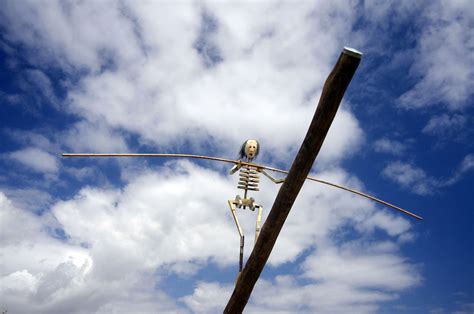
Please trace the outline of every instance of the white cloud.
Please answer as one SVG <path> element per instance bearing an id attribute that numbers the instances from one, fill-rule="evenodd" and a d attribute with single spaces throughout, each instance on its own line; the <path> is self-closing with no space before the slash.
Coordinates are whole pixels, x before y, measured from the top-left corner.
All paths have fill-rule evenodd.
<path id="1" fill-rule="evenodd" d="M 37 278 L 31 274 L 26 270 L 17 271 L 10 274 L 6 276 L 1 279 L 2 285 L 2 290 L 19 292 L 23 292 L 32 293 L 36 292 L 38 283 L 38 278 Z M 1 291 L 4 293 L 6 291 Z"/>
<path id="2" fill-rule="evenodd" d="M 320 153 L 317 160 L 318 164 L 323 163 L 336 162 L 336 163 L 358 151 L 364 142 L 365 136 L 363 131 L 358 121 L 351 112 L 344 109 L 340 109 L 336 116 L 324 142 Z"/>
<path id="3" fill-rule="evenodd" d="M 52 136 L 49 136 L 42 134 L 38 131 L 30 131 L 20 130 L 16 129 L 16 130 L 7 129 L 6 134 L 16 141 L 26 146 L 33 146 L 47 151 L 51 151 L 56 149 L 55 145 L 52 141 Z"/>
<path id="4" fill-rule="evenodd" d="M 428 122 L 426 126 L 422 130 L 422 132 L 429 135 L 446 136 L 462 131 L 468 119 L 464 116 L 459 114 L 450 115 L 446 114 L 442 114 L 437 116 L 433 116 Z"/>
<path id="5" fill-rule="evenodd" d="M 391 140 L 387 138 L 384 137 L 379 139 L 374 142 L 374 151 L 379 152 L 391 154 L 399 156 L 403 154 L 406 150 L 407 149 L 406 145 L 399 141 L 395 140 Z"/>
<path id="6" fill-rule="evenodd" d="M 243 139 L 256 137 L 262 141 L 263 159 L 286 163 L 294 156 L 314 112 L 323 83 L 343 46 L 356 46 L 362 39 L 350 31 L 357 12 L 346 2 L 261 3 L 251 6 L 210 2 L 203 7 L 192 3 L 168 4 L 123 1 L 119 4 L 49 2 L 45 4 L 8 2 L 4 9 L 9 39 L 40 52 L 30 58 L 37 65 L 59 67 L 67 73 L 81 74 L 74 83 L 68 82 L 67 110 L 82 119 L 57 138 L 58 142 L 74 150 L 122 151 L 127 149 L 126 136 L 136 134 L 140 143 L 156 146 L 161 150 L 211 151 L 211 155 L 236 154 Z M 198 281 L 193 294 L 178 299 L 193 311 L 219 311 L 234 278 L 222 278 L 221 282 L 208 283 L 197 277 L 199 270 L 208 267 L 236 267 L 239 240 L 225 199 L 234 197 L 236 177 L 223 177 L 220 173 L 185 162 L 165 164 L 166 168 L 146 169 L 131 174 L 126 168 L 122 177 L 128 183 L 121 189 L 85 187 L 73 198 L 57 202 L 46 219 L 31 216 L 32 232 L 19 239 L 11 238 L 6 253 L 20 251 L 13 260 L 7 259 L 4 277 L 10 288 L 6 299 L 11 309 L 28 312 L 69 312 L 81 305 L 86 312 L 186 311 L 155 285 L 175 274 Z M 354 228 L 356 238 L 372 238 L 375 230 L 381 231 L 381 237 L 400 239 L 410 234 L 411 224 L 384 211 L 377 212 L 375 206 L 367 201 L 323 186 L 307 183 L 302 190 L 269 261 L 269 267 L 276 268 L 295 261 L 308 251 L 306 276 L 313 282 L 305 284 L 290 276 L 260 282 L 251 311 L 272 310 L 276 311 L 313 310 L 327 312 L 356 310 L 361 313 L 374 311 L 379 303 L 396 298 L 398 293 L 415 285 L 400 271 L 416 272 L 395 248 L 400 244 L 384 241 L 358 252 L 348 248 L 338 249 L 333 238 L 345 241 L 344 230 Z M 326 179 L 361 189 L 360 182 L 337 167 L 340 160 L 354 152 L 364 139 L 364 132 L 346 102 L 337 115 L 317 162 L 334 168 L 319 174 Z M 319 276 L 309 269 L 316 257 L 341 264 L 346 256 L 355 258 L 345 269 L 352 279 L 345 281 L 331 273 L 334 283 L 313 281 Z M 215 20 L 216 28 L 204 39 L 216 49 L 221 61 L 210 66 L 194 47 L 205 22 L 204 11 Z M 373 278 L 365 284 L 357 271 L 369 267 L 393 267 L 389 281 L 383 284 Z M 264 207 L 266 217 L 278 189 L 273 183 L 262 181 L 258 200 Z M 238 211 L 248 239 L 253 239 L 255 213 Z M 42 229 L 63 227 L 68 237 L 64 241 L 48 238 Z M 272 284 L 277 288 L 273 296 L 264 293 Z M 22 285 L 32 287 L 21 293 L 14 289 Z M 252 241 L 246 241 L 246 255 L 250 252 Z M 39 233 L 43 242 L 35 243 Z M 18 208 L 13 215 L 22 215 Z"/>
<path id="7" fill-rule="evenodd" d="M 223 178 L 212 171 L 194 167 L 188 162 L 178 163 L 177 173 L 168 172 L 161 174 L 146 172 L 134 178 L 123 192 L 113 190 L 85 189 L 73 200 L 57 204 L 53 209 L 54 214 L 65 228 L 75 243 L 88 243 L 96 254 L 96 266 L 107 276 L 118 276 L 128 267 L 169 267 L 185 274 L 189 268 L 201 267 L 209 259 L 224 267 L 236 261 L 232 258 L 238 246 L 238 237 L 235 230 L 226 201 L 215 197 L 215 195 L 225 195 L 229 198 L 233 198 L 235 191 L 230 178 Z M 241 213 L 248 218 L 241 218 L 243 225 L 252 226 L 252 215 Z M 113 268 L 107 262 L 113 255 L 119 262 Z M 135 255 L 123 254 L 133 249 Z"/>
<path id="8" fill-rule="evenodd" d="M 40 6 L 33 1 L 24 3 L 20 5 L 13 1 L 5 2 L 3 18 L 8 28 L 6 38 L 14 42 L 25 42 L 33 48 L 30 52 L 30 61 L 40 64 L 45 64 L 56 67 L 60 67 L 67 71 L 84 70 L 99 71 L 103 63 L 107 63 L 114 59 L 127 62 L 137 58 L 143 57 L 141 53 L 137 48 L 132 24 L 127 16 L 121 12 L 119 3 L 72 3 L 66 4 L 56 1 L 45 3 Z"/>
<path id="9" fill-rule="evenodd" d="M 442 183 L 443 186 L 448 186 L 456 183 L 462 179 L 466 174 L 474 169 L 474 154 L 467 154 L 463 159 L 458 168 L 454 173 L 449 179 Z"/>
<path id="10" fill-rule="evenodd" d="M 316 280 L 322 280 L 323 282 L 340 283 L 355 288 L 386 289 L 394 291 L 406 289 L 408 287 L 412 287 L 419 283 L 420 278 L 413 266 L 406 262 L 401 258 L 391 252 L 372 252 L 368 254 L 364 251 L 364 247 L 358 245 L 354 247 L 344 248 L 336 251 L 331 248 L 327 251 L 324 247 L 319 247 L 316 253 L 305 261 L 303 266 L 307 276 Z"/>
<path id="11" fill-rule="evenodd" d="M 70 175 L 79 181 L 83 181 L 87 179 L 91 179 L 92 178 L 96 180 L 99 179 L 97 182 L 100 182 L 105 184 L 106 180 L 105 176 L 98 170 L 94 167 L 82 167 L 78 168 L 72 167 L 64 167 L 64 172 Z"/>
<path id="12" fill-rule="evenodd" d="M 35 216 L 14 207 L 3 197 L 2 213 L 7 212 L 7 218 L 2 217 L 2 238 L 5 242 L 3 276 L 7 286 L 6 304 L 12 309 L 34 310 L 38 312 L 45 312 L 50 309 L 68 311 L 85 302 L 85 311 L 92 312 L 109 311 L 125 306 L 121 300 L 126 296 L 130 308 L 143 308 L 147 310 L 168 309 L 179 311 L 173 299 L 154 286 L 172 273 L 198 281 L 195 291 L 190 296 L 183 296 L 180 300 L 195 312 L 203 302 L 207 304 L 203 311 L 223 308 L 226 296 L 235 278 L 222 278 L 221 283 L 204 283 L 196 271 L 211 266 L 236 268 L 239 239 L 225 199 L 215 195 L 231 198 L 236 194 L 235 183 L 236 177 L 224 177 L 215 171 L 202 168 L 188 162 L 168 163 L 160 172 L 145 170 L 127 178 L 130 182 L 121 190 L 111 189 L 85 188 L 72 199 L 57 202 L 46 217 Z M 308 182 L 303 188 L 269 261 L 269 267 L 278 267 L 294 260 L 304 252 L 316 247 L 315 253 L 310 254 L 305 263 L 310 264 L 313 257 L 317 260 L 331 257 L 335 249 L 331 241 L 346 224 L 360 226 L 356 229 L 359 236 L 370 237 L 375 229 L 384 231 L 388 238 L 408 233 L 411 227 L 405 220 L 381 211 L 374 215 L 375 209 L 372 204 L 358 198 Z M 362 277 L 352 282 L 302 285 L 304 306 L 318 309 L 311 296 L 314 291 L 322 298 L 336 285 L 347 292 L 330 302 L 324 309 L 329 309 L 338 302 L 350 304 L 355 297 L 365 296 L 366 300 L 361 309 L 376 307 L 378 302 L 395 298 L 393 294 L 382 292 L 367 292 L 360 288 Z M 398 255 L 396 243 L 387 244 L 374 242 L 369 249 L 346 248 L 341 254 L 354 254 L 354 261 L 366 262 L 375 267 L 393 266 L 394 277 L 400 269 L 405 271 L 411 267 Z M 246 234 L 246 257 L 250 253 L 254 229 L 255 212 L 239 211 L 238 215 Z M 265 218 L 278 187 L 271 182 L 262 181 L 257 201 L 264 205 Z M 358 185 L 341 170 L 321 174 L 326 178 L 348 185 Z M 398 281 L 387 281 L 383 289 L 403 290 L 411 285 L 400 275 Z M 45 230 L 63 228 L 67 236 L 66 242 L 51 238 Z M 254 307 L 281 310 L 287 308 L 281 303 L 270 305 L 255 300 Z M 347 264 L 347 271 L 356 273 L 360 263 Z M 19 221 L 28 232 L 17 233 Z M 29 288 L 20 292 L 15 287 L 28 284 Z M 380 285 L 369 281 L 366 285 L 379 289 Z M 220 299 L 213 298 L 212 293 L 221 290 Z M 280 284 L 282 294 L 287 290 L 287 285 Z"/>
<path id="13" fill-rule="evenodd" d="M 418 286 L 421 279 L 416 268 L 408 262 L 399 257 L 393 250 L 396 245 L 387 246 L 375 245 L 363 245 L 357 241 L 336 250 L 332 244 L 328 247 L 320 243 L 312 254 L 307 257 L 302 265 L 302 270 L 299 275 L 291 275 L 278 276 L 271 281 L 261 279 L 257 284 L 250 303 L 247 309 L 250 313 L 257 313 L 266 311 L 292 313 L 305 312 L 318 313 L 371 313 L 376 312 L 380 303 L 397 298 L 400 291 Z"/>
<path id="14" fill-rule="evenodd" d="M 355 289 L 351 286 L 340 283 L 324 282 L 300 285 L 299 282 L 290 276 L 278 276 L 274 282 L 262 280 L 258 282 L 253 299 L 253 303 L 248 305 L 247 309 L 249 313 L 273 312 L 292 313 L 346 313 L 350 312 L 359 313 L 375 313 L 379 306 L 376 304 L 396 299 L 396 294 L 379 290 L 361 289 Z"/>
<path id="15" fill-rule="evenodd" d="M 124 2 L 121 6 L 112 4 L 103 9 L 102 4 L 78 3 L 66 5 L 54 2 L 40 8 L 33 1 L 23 8 L 10 1 L 5 8 L 9 40 L 25 43 L 41 52 L 45 46 L 55 53 L 33 55 L 42 64 L 57 64 L 67 71 L 71 68 L 84 68 L 91 70 L 76 84 L 68 86 L 69 109 L 87 120 L 68 133 L 67 142 L 83 146 L 89 136 L 81 136 L 95 133 L 97 125 L 102 125 L 109 130 L 119 129 L 139 135 L 141 143 L 157 145 L 164 150 L 172 150 L 185 143 L 193 143 L 195 150 L 212 143 L 217 149 L 216 154 L 232 154 L 245 138 L 259 138 L 266 150 L 281 161 L 294 154 L 306 131 L 324 81 L 343 46 L 360 42 L 357 36 L 349 36 L 351 20 L 355 18 L 351 7 L 342 2 L 300 3 L 296 5 L 263 3 L 250 6 L 233 4 L 206 3 L 204 7 L 191 4 L 167 5 L 155 3 Z M 349 151 L 355 151 L 364 136 L 355 117 L 343 106 L 324 146 L 320 160 L 337 161 L 347 156 Z M 205 22 L 204 11 L 215 20 L 216 29 L 206 36 L 221 54 L 222 62 L 211 68 L 206 67 L 195 46 Z M 112 142 L 121 141 L 108 132 L 101 133 Z M 104 28 L 110 35 L 95 31 Z"/>
<path id="16" fill-rule="evenodd" d="M 403 185 L 408 186 L 414 183 L 426 178 L 425 172 L 421 169 L 405 163 L 399 162 L 395 162 L 390 164 L 384 169 L 383 174 L 390 178 L 394 179 L 399 183 Z"/>
<path id="17" fill-rule="evenodd" d="M 41 173 L 50 174 L 54 174 L 58 172 L 59 166 L 56 157 L 49 153 L 41 149 L 33 147 L 29 147 L 24 149 L 9 153 L 8 152 L 8 157 L 16 161 L 33 170 Z"/>
<path id="18" fill-rule="evenodd" d="M 422 195 L 428 195 L 434 192 L 435 183 L 432 178 L 427 175 L 424 170 L 413 165 L 399 161 L 395 161 L 388 164 L 383 170 L 382 175 L 399 184 L 403 187 L 410 190 L 414 193 Z"/>
<path id="19" fill-rule="evenodd" d="M 361 259 L 353 255 L 349 256 L 339 255 L 340 253 L 334 255 L 327 251 L 314 254 L 305 261 L 306 268 L 303 276 L 279 276 L 272 282 L 262 280 L 258 282 L 251 303 L 248 307 L 248 311 L 252 313 L 265 311 L 295 313 L 299 312 L 336 313 L 354 312 L 359 313 L 375 313 L 380 303 L 397 298 L 397 291 L 418 285 L 420 279 L 416 274 L 416 270 L 407 263 L 396 257 L 385 254 L 365 257 Z M 381 276 L 377 278 L 377 272 L 384 272 Z M 301 284 L 298 279 L 302 279 L 307 283 Z"/>
<path id="20" fill-rule="evenodd" d="M 411 227 L 410 223 L 406 220 L 399 216 L 393 217 L 388 217 L 381 212 L 377 212 L 366 219 L 362 222 L 359 227 L 365 231 L 372 231 L 376 228 L 380 228 L 384 230 L 391 236 L 408 236 L 409 234 L 407 233 Z"/>
<path id="21" fill-rule="evenodd" d="M 123 273 L 113 281 L 100 281 L 95 276 L 95 265 L 94 258 L 88 250 L 77 245 L 71 245 L 52 237 L 48 232 L 48 227 L 54 227 L 49 218 L 44 216 L 37 216 L 16 207 L 0 191 L 0 228 L 2 250 L 0 254 L 0 292 L 2 296 L 2 309 L 10 312 L 37 313 L 66 312 L 80 313 L 126 311 L 171 311 L 176 312 L 180 311 L 169 297 L 159 291 L 153 292 L 152 274 Z M 113 266 L 115 260 L 109 260 Z"/>
<path id="22" fill-rule="evenodd" d="M 373 244 L 367 245 L 357 241 L 336 250 L 332 244 L 328 247 L 322 245 L 317 247 L 315 251 L 307 257 L 303 263 L 302 270 L 298 275 L 288 275 L 278 276 L 273 280 L 260 279 L 257 283 L 249 303 L 245 309 L 250 313 L 273 312 L 294 313 L 305 312 L 330 313 L 344 313 L 348 312 L 365 313 L 374 313 L 378 307 L 378 303 L 395 299 L 402 290 L 415 287 L 420 284 L 421 278 L 416 267 L 415 267 L 395 253 L 396 244 L 386 245 Z M 217 312 L 223 308 L 232 290 L 229 286 L 214 282 L 200 282 L 192 294 L 181 299 L 196 312 Z"/>
<path id="23" fill-rule="evenodd" d="M 223 309 L 231 294 L 233 289 L 233 285 L 224 285 L 224 286 L 217 282 L 199 282 L 196 286 L 192 294 L 181 298 L 181 302 L 182 301 L 195 313 L 213 313 L 222 312 Z"/>
<path id="24" fill-rule="evenodd" d="M 466 156 L 465 157 L 462 162 L 460 167 L 460 171 L 463 172 L 463 173 L 471 170 L 474 169 L 474 154 L 470 154 Z"/>
<path id="25" fill-rule="evenodd" d="M 41 70 L 34 69 L 32 70 L 26 70 L 24 74 L 25 78 L 21 85 L 23 90 L 28 91 L 30 95 L 36 95 L 37 99 L 40 104 L 46 104 L 54 107 L 59 110 L 59 101 L 56 95 L 52 85 L 51 81 L 47 75 Z"/>
<path id="26" fill-rule="evenodd" d="M 25 188 L 21 189 L 17 188 L 3 188 L 2 190 L 13 203 L 17 207 L 21 208 L 26 209 L 33 212 L 35 211 L 47 209 L 52 203 L 52 197 L 49 193 L 45 191 L 40 189 L 30 188 Z"/>
<path id="27" fill-rule="evenodd" d="M 469 302 L 467 302 L 463 300 L 456 300 L 454 305 L 454 309 L 453 310 L 449 310 L 444 307 L 438 307 L 433 309 L 428 313 L 433 314 L 443 314 L 447 313 L 460 314 L 468 314 L 473 312 L 474 310 L 474 303 L 467 301 Z"/>
<path id="28" fill-rule="evenodd" d="M 473 32 L 466 32 L 474 16 L 474 12 L 471 1 L 437 1 L 431 3 L 424 9 L 421 18 L 424 23 L 421 35 L 417 42 L 415 59 L 410 71 L 419 80 L 412 89 L 406 92 L 399 98 L 401 105 L 407 108 L 421 108 L 438 104 L 444 105 L 451 110 L 459 110 L 471 104 L 470 100 L 474 89 L 474 60 L 472 43 L 473 39 Z"/>
<path id="29" fill-rule="evenodd" d="M 301 312 L 315 311 L 319 313 L 345 313 L 353 311 L 360 313 L 374 313 L 379 307 L 373 303 L 389 301 L 394 297 L 375 291 L 353 291 L 349 288 L 341 285 L 333 284 L 321 284 L 323 285 L 313 286 L 309 285 L 300 290 L 293 285 L 286 286 L 281 287 L 281 294 L 297 297 L 301 295 L 302 300 L 310 302 L 310 306 L 305 306 L 293 304 Z M 263 311 L 264 307 L 257 307 L 256 312 Z M 297 312 L 286 306 L 285 306 L 288 312 Z M 270 299 L 268 300 L 265 307 L 271 307 Z M 297 289 L 296 292 L 292 290 Z"/>
<path id="30" fill-rule="evenodd" d="M 474 154 L 467 154 L 464 158 L 455 171 L 448 178 L 436 178 L 429 175 L 422 169 L 412 164 L 400 161 L 390 162 L 382 171 L 382 175 L 391 180 L 397 183 L 402 187 L 409 190 L 413 193 L 421 195 L 427 195 L 434 194 L 440 188 L 453 185 L 458 182 L 469 172 L 474 168 Z"/>
<path id="31" fill-rule="evenodd" d="M 59 141 L 74 152 L 93 152 L 97 153 L 108 152 L 127 152 L 127 145 L 124 139 L 120 133 L 109 128 L 105 125 L 100 123 L 90 123 L 85 121 L 81 121 L 72 126 L 70 129 L 61 134 Z"/>
<path id="32" fill-rule="evenodd" d="M 2 306 L 13 312 L 30 312 L 39 310 L 35 305 L 40 304 L 46 307 L 61 295 L 73 281 L 64 282 L 62 286 L 55 286 L 48 276 L 59 265 L 66 263 L 76 269 L 82 269 L 82 273 L 88 271 L 84 267 L 90 267 L 90 261 L 85 250 L 78 247 L 68 245 L 52 238 L 44 227 L 44 219 L 26 211 L 16 208 L 0 191 L 0 225 L 2 246 L 0 276 L 0 286 L 2 297 Z M 48 295 L 42 295 L 40 290 L 47 286 L 51 287 Z"/>

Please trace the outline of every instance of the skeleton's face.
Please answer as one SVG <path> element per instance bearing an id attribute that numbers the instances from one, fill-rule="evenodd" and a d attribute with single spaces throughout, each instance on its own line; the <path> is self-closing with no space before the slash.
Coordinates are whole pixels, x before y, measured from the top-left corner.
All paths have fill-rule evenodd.
<path id="1" fill-rule="evenodd" d="M 258 145 L 256 140 L 248 140 L 246 143 L 245 148 L 245 152 L 246 156 L 250 159 L 254 158 L 257 152 L 257 145 Z"/>

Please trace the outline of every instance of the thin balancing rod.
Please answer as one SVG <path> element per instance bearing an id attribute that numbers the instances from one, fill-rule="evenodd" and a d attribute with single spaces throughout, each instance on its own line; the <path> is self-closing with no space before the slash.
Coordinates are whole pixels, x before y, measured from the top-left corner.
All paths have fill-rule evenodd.
<path id="1" fill-rule="evenodd" d="M 218 161 L 236 164 L 239 162 L 234 160 L 216 157 L 204 156 L 200 155 L 184 154 L 178 154 L 156 153 L 63 153 L 62 156 L 65 157 L 182 157 L 187 158 L 202 159 Z M 243 165 L 255 165 L 250 163 L 242 162 Z"/>
<path id="2" fill-rule="evenodd" d="M 223 158 L 206 156 L 201 155 L 183 154 L 152 153 L 151 153 L 63 153 L 62 157 L 179 157 L 199 159 L 211 160 L 237 164 L 240 162 L 243 165 L 247 165 L 285 174 L 288 174 L 288 171 L 283 170 L 258 164 Z M 347 191 L 358 195 L 392 208 L 420 220 L 423 220 L 423 218 L 404 209 L 359 191 L 312 177 L 308 176 L 307 179 L 316 182 L 327 185 Z"/>
<path id="3" fill-rule="evenodd" d="M 415 214 L 397 206 L 392 204 L 359 191 L 352 189 L 339 185 L 326 181 L 325 181 L 308 176 L 307 177 L 306 179 L 323 184 L 327 185 L 347 191 L 358 195 L 369 199 L 387 206 L 404 213 L 417 219 L 422 220 L 424 219 L 422 217 Z M 281 172 L 283 173 L 287 172 L 285 171 L 286 172 Z"/>

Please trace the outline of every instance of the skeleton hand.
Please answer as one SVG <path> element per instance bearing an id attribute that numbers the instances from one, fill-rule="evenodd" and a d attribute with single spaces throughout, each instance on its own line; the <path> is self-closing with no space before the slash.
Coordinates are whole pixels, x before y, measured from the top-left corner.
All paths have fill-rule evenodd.
<path id="1" fill-rule="evenodd" d="M 229 174 L 231 175 L 238 171 L 242 166 L 241 161 L 242 160 L 239 160 L 236 165 L 235 165 L 230 169 Z"/>
<path id="2" fill-rule="evenodd" d="M 263 170 L 261 170 L 262 173 L 273 182 L 277 184 L 280 184 L 284 182 L 285 181 L 284 177 L 283 179 L 276 179 L 274 178 L 269 174 L 265 171 Z"/>

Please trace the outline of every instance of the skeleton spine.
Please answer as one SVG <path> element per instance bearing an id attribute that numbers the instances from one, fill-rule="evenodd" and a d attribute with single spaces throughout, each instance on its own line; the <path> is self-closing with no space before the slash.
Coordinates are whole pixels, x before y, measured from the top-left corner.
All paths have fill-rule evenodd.
<path id="1" fill-rule="evenodd" d="M 250 166 L 246 165 L 247 166 L 244 166 L 240 169 L 239 174 L 238 188 L 241 189 L 245 190 L 245 193 L 244 198 L 246 198 L 247 192 L 248 191 L 259 191 L 258 187 L 259 181 L 259 174 L 256 169 Z"/>

